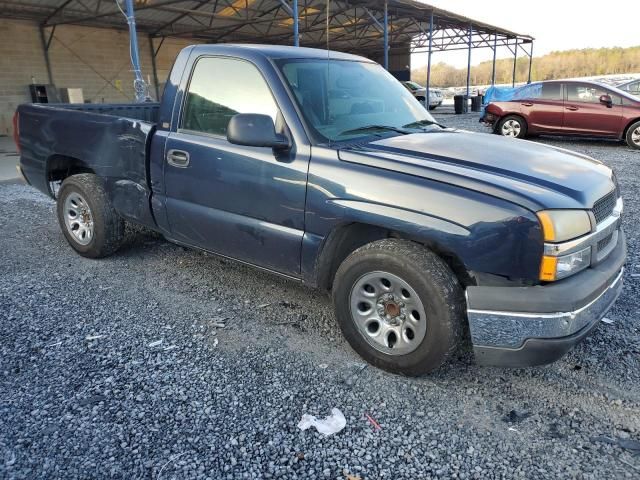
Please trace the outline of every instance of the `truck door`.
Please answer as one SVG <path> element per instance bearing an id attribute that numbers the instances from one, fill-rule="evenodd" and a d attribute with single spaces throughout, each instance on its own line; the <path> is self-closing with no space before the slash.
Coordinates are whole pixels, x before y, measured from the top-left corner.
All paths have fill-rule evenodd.
<path id="1" fill-rule="evenodd" d="M 256 66 L 245 60 L 226 57 L 201 57 L 195 64 L 185 95 L 181 114 L 176 128 L 168 136 L 165 148 L 165 166 L 166 206 L 170 230 L 174 240 L 290 275 L 299 276 L 301 247 L 304 228 L 305 197 L 309 155 L 297 155 L 295 146 L 285 154 L 276 153 L 270 148 L 240 146 L 229 143 L 226 137 L 226 128 L 231 117 L 239 113 L 259 113 L 271 116 L 280 132 L 284 133 L 286 126 L 268 84 Z"/>

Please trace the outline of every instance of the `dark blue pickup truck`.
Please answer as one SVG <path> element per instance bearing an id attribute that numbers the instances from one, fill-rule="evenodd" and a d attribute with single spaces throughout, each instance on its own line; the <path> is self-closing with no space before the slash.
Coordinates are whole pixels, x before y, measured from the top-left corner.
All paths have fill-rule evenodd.
<path id="1" fill-rule="evenodd" d="M 478 363 L 523 367 L 554 361 L 590 333 L 621 292 L 626 246 L 620 223 L 622 200 L 613 171 L 598 161 L 571 152 L 529 142 L 455 130 L 440 126 L 411 94 L 379 65 L 357 56 L 304 48 L 239 45 L 203 45 L 186 48 L 177 57 L 160 104 L 114 105 L 21 105 L 16 114 L 21 169 L 28 183 L 57 199 L 59 224 L 70 245 L 84 257 L 101 257 L 114 253 L 122 241 L 126 221 L 157 230 L 170 241 L 241 261 L 332 292 L 337 320 L 352 347 L 374 366 L 416 376 L 439 367 L 456 349 L 468 329 Z"/>

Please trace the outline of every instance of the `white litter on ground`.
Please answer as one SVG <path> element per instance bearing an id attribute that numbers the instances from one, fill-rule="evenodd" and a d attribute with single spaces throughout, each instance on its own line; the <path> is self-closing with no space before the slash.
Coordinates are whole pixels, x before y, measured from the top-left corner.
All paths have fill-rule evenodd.
<path id="1" fill-rule="evenodd" d="M 161 340 L 159 340 L 152 342 L 148 344 L 148 347 L 152 348 L 161 345 L 163 342 L 162 338 Z"/>
<path id="2" fill-rule="evenodd" d="M 606 317 L 603 317 L 601 321 L 606 324 L 613 324 L 614 322 L 614 321 Z"/>
<path id="3" fill-rule="evenodd" d="M 342 430 L 346 425 L 346 420 L 341 411 L 337 408 L 333 408 L 331 411 L 331 415 L 319 420 L 315 416 L 307 414 L 303 414 L 302 418 L 298 424 L 298 428 L 302 430 L 306 430 L 311 427 L 315 427 L 317 431 L 325 436 L 329 436 Z"/>

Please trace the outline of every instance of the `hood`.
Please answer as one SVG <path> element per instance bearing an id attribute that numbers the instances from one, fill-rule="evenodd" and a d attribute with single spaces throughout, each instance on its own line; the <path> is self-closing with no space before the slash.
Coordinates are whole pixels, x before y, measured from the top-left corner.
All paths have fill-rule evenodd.
<path id="1" fill-rule="evenodd" d="M 447 129 L 446 130 L 397 136 L 371 142 L 363 146 L 343 148 L 339 152 L 340 159 L 432 179 L 486 193 L 512 201 L 534 211 L 550 208 L 591 208 L 594 202 L 615 188 L 611 169 L 590 157 L 562 149 L 527 141 L 486 134 Z"/>

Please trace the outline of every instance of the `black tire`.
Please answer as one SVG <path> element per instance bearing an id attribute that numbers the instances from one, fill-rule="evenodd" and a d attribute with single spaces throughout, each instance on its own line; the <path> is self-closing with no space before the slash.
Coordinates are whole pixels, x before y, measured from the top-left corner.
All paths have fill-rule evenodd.
<path id="1" fill-rule="evenodd" d="M 332 294 L 337 320 L 346 339 L 358 354 L 371 364 L 385 370 L 410 376 L 416 376 L 428 373 L 440 367 L 456 351 L 463 333 L 464 311 L 465 302 L 462 289 L 455 276 L 448 266 L 435 254 L 421 245 L 408 241 L 393 239 L 385 239 L 368 244 L 354 251 L 339 267 L 334 280 Z M 382 352 L 372 346 L 365 338 L 358 328 L 352 316 L 350 307 L 351 293 L 358 280 L 369 273 L 378 271 L 387 272 L 402 278 L 417 293 L 426 314 L 426 334 L 415 350 L 403 355 L 393 355 Z"/>
<path id="2" fill-rule="evenodd" d="M 625 139 L 628 146 L 635 149 L 640 149 L 640 139 L 637 138 L 640 137 L 640 120 L 631 125 L 627 130 Z"/>
<path id="3" fill-rule="evenodd" d="M 430 106 L 427 108 L 431 111 L 436 109 L 437 108 L 437 104 L 436 106 Z"/>
<path id="4" fill-rule="evenodd" d="M 60 226 L 66 239 L 73 249 L 81 255 L 90 258 L 100 258 L 113 254 L 121 245 L 124 237 L 125 225 L 123 220 L 115 211 L 108 197 L 101 181 L 95 174 L 79 174 L 70 176 L 64 180 L 58 193 L 57 204 L 57 215 Z M 86 245 L 78 242 L 65 223 L 65 203 L 68 197 L 74 193 L 79 195 L 87 202 L 93 222 L 93 236 Z"/>
<path id="5" fill-rule="evenodd" d="M 525 119 L 517 115 L 507 115 L 500 120 L 497 125 L 495 133 L 504 136 L 511 136 L 504 133 L 503 127 L 509 122 L 516 122 L 519 126 L 519 130 L 518 134 L 513 136 L 515 138 L 526 138 L 527 134 L 528 127 Z"/>

